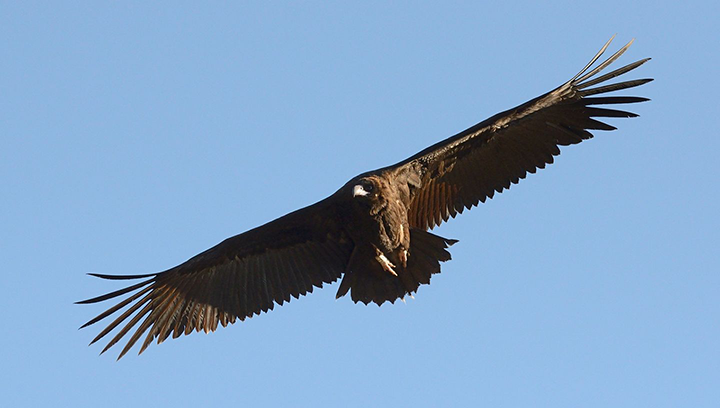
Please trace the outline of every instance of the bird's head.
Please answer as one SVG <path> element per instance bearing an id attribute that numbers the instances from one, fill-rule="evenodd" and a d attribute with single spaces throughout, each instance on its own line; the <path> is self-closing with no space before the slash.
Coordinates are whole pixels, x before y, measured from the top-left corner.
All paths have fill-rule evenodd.
<path id="1" fill-rule="evenodd" d="M 357 183 L 353 185 L 352 190 L 352 194 L 353 198 L 370 198 L 377 195 L 378 191 L 378 187 L 376 181 L 370 178 L 361 178 Z"/>
<path id="2" fill-rule="evenodd" d="M 361 177 L 354 182 L 350 183 L 351 187 L 350 192 L 355 208 L 364 213 L 369 213 L 372 217 L 380 211 L 387 206 L 386 195 L 388 191 L 387 183 L 379 177 L 371 175 L 366 177 Z"/>

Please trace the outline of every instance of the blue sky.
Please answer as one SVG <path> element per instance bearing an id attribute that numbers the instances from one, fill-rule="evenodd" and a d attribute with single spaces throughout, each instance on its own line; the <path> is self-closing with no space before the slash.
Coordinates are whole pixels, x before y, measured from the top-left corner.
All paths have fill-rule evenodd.
<path id="1" fill-rule="evenodd" d="M 200 5 L 192 4 L 2 2 L 0 6 L 0 187 L 0 255 L 3 261 L 4 333 L 0 341 L 3 399 L 6 406 L 200 406 L 366 406 L 707 407 L 720 405 L 720 272 L 717 178 L 717 9 L 713 2 L 671 3 L 610 1 L 498 4 L 475 2 L 326 4 L 322 2 Z M 71 304 L 118 287 L 84 273 L 146 273 L 167 269 L 228 237 L 326 197 L 357 173 L 394 163 L 489 116 L 548 91 L 573 76 L 615 32 L 613 51 L 632 38 L 638 39 L 619 63 L 654 57 L 632 77 L 655 77 L 656 81 L 631 92 L 654 99 L 633 109 L 641 118 L 611 122 L 620 129 L 564 150 L 554 165 L 436 230 L 441 235 L 459 240 L 441 274 L 405 304 L 366 307 L 334 298 L 337 283 L 268 313 L 209 335 L 194 334 L 115 361 L 118 349 L 98 358 L 99 346 L 86 347 L 100 328 L 76 329 L 104 308 Z"/>

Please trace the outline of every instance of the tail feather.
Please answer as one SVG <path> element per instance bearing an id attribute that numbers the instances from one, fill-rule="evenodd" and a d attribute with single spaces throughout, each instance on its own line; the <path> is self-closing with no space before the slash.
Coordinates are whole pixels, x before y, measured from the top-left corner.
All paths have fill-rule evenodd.
<path id="1" fill-rule="evenodd" d="M 419 229 L 411 229 L 410 246 L 407 263 L 407 267 L 402 267 L 398 261 L 395 271 L 398 276 L 393 275 L 386 271 L 382 267 L 375 259 L 374 254 L 364 253 L 359 247 L 354 251 L 336 296 L 338 298 L 344 296 L 350 290 L 352 301 L 367 304 L 373 302 L 380 305 L 386 301 L 393 303 L 397 300 L 416 292 L 421 284 L 429 284 L 431 276 L 440 272 L 440 263 L 452 259 L 447 249 L 458 240 L 447 239 Z"/>

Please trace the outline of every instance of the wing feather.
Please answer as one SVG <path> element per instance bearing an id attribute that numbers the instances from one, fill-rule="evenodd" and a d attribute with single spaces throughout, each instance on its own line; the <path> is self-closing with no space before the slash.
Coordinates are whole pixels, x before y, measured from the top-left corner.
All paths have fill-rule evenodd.
<path id="1" fill-rule="evenodd" d="M 637 79 L 602 85 L 607 81 L 634 70 L 649 60 L 648 57 L 599 76 L 602 71 L 618 59 L 631 46 L 632 40 L 603 62 L 593 66 L 608 47 L 609 40 L 584 69 L 569 81 L 554 90 L 517 107 L 496 115 L 456 135 L 438 143 L 395 165 L 381 170 L 399 173 L 412 173 L 420 179 L 420 186 L 412 185 L 409 212 L 411 227 L 426 229 L 434 227 L 502 191 L 539 169 L 551 164 L 560 152 L 559 146 L 575 144 L 593 137 L 589 130 L 616 130 L 614 126 L 604 122 L 600 118 L 626 118 L 638 116 L 630 112 L 597 106 L 645 102 L 648 98 L 629 96 L 592 96 L 637 87 L 653 79 Z"/>
<path id="2" fill-rule="evenodd" d="M 128 294 L 130 295 L 81 326 L 87 327 L 125 309 L 92 340 L 91 345 L 118 328 L 119 330 L 103 349 L 103 353 L 132 331 L 118 358 L 122 357 L 144 336 L 140 346 L 140 354 L 157 338 L 158 345 L 172 334 L 173 338 L 196 331 L 210 332 L 216 330 L 219 324 L 223 326 L 273 309 L 275 303 L 281 304 L 338 279 L 345 270 L 353 245 L 338 224 L 334 201 L 331 197 L 318 203 L 294 212 L 262 226 L 231 238 L 175 267 L 157 274 L 119 276 L 93 274 L 99 277 L 111 280 L 149 278 L 139 283 L 79 303 L 97 303 Z"/>

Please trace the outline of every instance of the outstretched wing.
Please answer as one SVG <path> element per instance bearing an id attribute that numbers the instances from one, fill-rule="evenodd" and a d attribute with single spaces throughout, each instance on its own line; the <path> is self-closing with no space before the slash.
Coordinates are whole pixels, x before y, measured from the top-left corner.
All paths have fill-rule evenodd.
<path id="1" fill-rule="evenodd" d="M 410 226 L 423 229 L 432 228 L 487 199 L 509 187 L 537 169 L 553 162 L 553 157 L 560 154 L 559 146 L 575 144 L 592 137 L 590 130 L 613 130 L 616 128 L 593 118 L 636 117 L 633 113 L 596 106 L 643 102 L 648 98 L 625 96 L 593 96 L 646 84 L 652 79 L 632 80 L 596 86 L 638 67 L 650 59 L 640 60 L 603 75 L 596 76 L 625 52 L 632 43 L 632 40 L 605 61 L 590 69 L 609 46 L 612 37 L 583 70 L 566 83 L 548 93 L 510 110 L 498 114 L 456 135 L 434 145 L 398 164 L 382 170 L 413 175 L 414 182 L 409 211 Z"/>
<path id="2" fill-rule="evenodd" d="M 93 324 L 127 307 L 124 311 L 92 340 L 91 345 L 118 327 L 123 326 L 102 351 L 106 351 L 141 322 L 120 354 L 119 359 L 147 332 L 140 353 L 157 337 L 158 345 L 172 334 L 173 338 L 196 331 L 214 331 L 219 323 L 223 326 L 273 309 L 274 303 L 281 305 L 293 297 L 297 298 L 326 283 L 335 282 L 343 273 L 353 247 L 338 224 L 335 203 L 332 196 L 327 199 L 244 233 L 233 237 L 173 268 L 157 274 L 120 276 L 91 274 L 100 278 L 119 280 L 145 278 L 142 282 L 105 295 L 79 302 L 84 304 L 104 301 L 126 294 L 130 296 L 88 322 L 83 327 Z"/>

